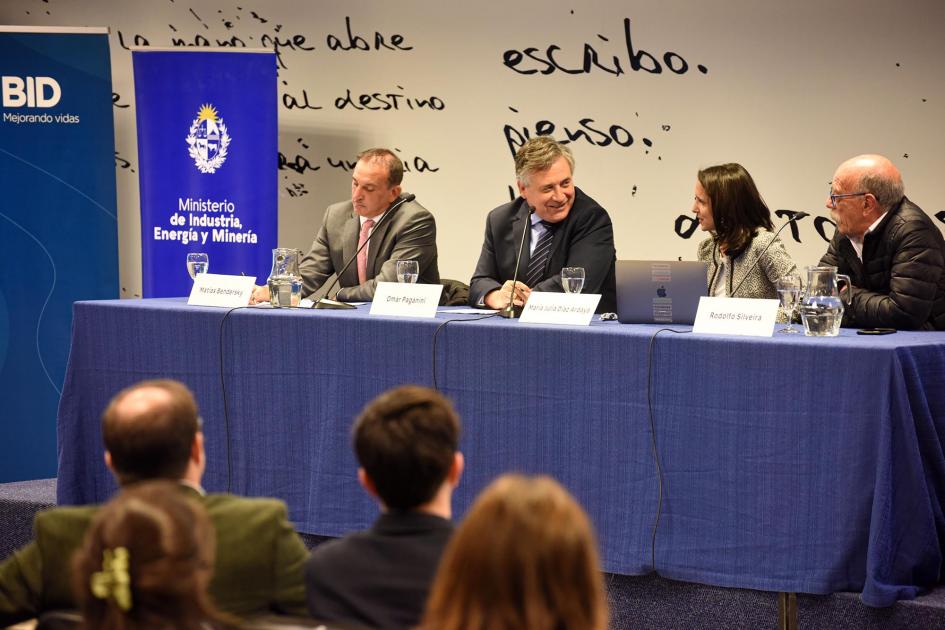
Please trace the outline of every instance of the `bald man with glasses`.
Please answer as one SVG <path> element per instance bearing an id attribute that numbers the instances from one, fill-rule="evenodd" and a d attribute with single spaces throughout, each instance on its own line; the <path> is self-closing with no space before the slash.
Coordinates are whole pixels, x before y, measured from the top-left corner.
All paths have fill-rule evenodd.
<path id="1" fill-rule="evenodd" d="M 847 327 L 889 327 L 898 329 L 945 330 L 945 240 L 940 229 L 924 211 L 905 197 L 901 173 L 891 161 L 881 155 L 861 155 L 843 162 L 835 172 L 827 205 L 836 224 L 836 232 L 820 264 L 838 267 L 839 273 L 850 275 L 852 286 L 848 288 L 851 305 L 845 311 L 843 325 Z"/>

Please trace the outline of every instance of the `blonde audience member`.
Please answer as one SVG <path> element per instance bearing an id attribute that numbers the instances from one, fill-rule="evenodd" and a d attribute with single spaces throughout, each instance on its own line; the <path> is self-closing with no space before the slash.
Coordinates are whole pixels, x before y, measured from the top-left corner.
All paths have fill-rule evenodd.
<path id="1" fill-rule="evenodd" d="M 447 548 L 437 573 L 421 629 L 429 630 L 606 630 L 608 617 L 605 594 L 593 530 L 584 510 L 559 484 L 550 478 L 506 475 L 491 484 L 476 500 Z"/>
<path id="2" fill-rule="evenodd" d="M 224 626 L 228 620 L 216 611 L 206 591 L 212 572 L 215 543 L 213 528 L 202 505 L 182 492 L 178 483 L 167 481 L 151 481 L 130 485 L 102 508 L 95 517 L 82 545 L 73 558 L 73 588 L 82 613 L 84 627 L 98 629 L 172 628 L 202 630 Z"/>

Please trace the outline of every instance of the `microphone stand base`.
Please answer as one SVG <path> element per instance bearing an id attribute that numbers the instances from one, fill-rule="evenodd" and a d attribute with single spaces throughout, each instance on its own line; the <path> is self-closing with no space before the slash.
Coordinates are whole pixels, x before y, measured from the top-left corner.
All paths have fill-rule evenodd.
<path id="1" fill-rule="evenodd" d="M 516 306 L 510 305 L 505 308 L 499 311 L 498 312 L 499 316 L 506 318 L 519 318 L 523 310 L 523 306 Z"/>
<path id="2" fill-rule="evenodd" d="M 313 308 L 318 309 L 338 310 L 345 309 L 356 309 L 357 307 L 351 304 L 327 298 L 322 298 L 314 304 Z"/>

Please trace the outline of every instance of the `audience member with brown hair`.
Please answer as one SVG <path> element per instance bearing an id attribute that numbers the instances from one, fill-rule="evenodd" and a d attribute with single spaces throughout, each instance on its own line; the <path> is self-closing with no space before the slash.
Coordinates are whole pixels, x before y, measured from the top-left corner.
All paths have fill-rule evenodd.
<path id="1" fill-rule="evenodd" d="M 429 630 L 606 630 L 608 617 L 605 594 L 593 529 L 583 509 L 559 484 L 550 478 L 506 475 L 491 484 L 476 500 L 448 546 L 438 570 L 421 628 Z"/>
<path id="2" fill-rule="evenodd" d="M 305 614 L 303 570 L 308 551 L 288 520 L 285 503 L 273 499 L 245 498 L 227 494 L 207 494 L 200 485 L 207 461 L 197 404 L 187 387 L 171 379 L 139 382 L 118 393 L 105 410 L 102 426 L 106 463 L 122 487 L 153 479 L 172 480 L 181 494 L 202 502 L 216 531 L 217 549 L 209 592 L 215 604 L 223 611 L 243 616 L 283 613 L 298 615 Z M 75 608 L 68 559 L 79 546 L 99 507 L 95 506 L 58 507 L 36 515 L 33 541 L 0 564 L 0 626 L 38 616 L 46 611 Z"/>
<path id="3" fill-rule="evenodd" d="M 419 621 L 439 559 L 451 534 L 451 495 L 462 473 L 464 459 L 458 449 L 460 425 L 458 417 L 449 401 L 434 390 L 417 386 L 404 386 L 387 391 L 366 406 L 354 427 L 354 448 L 359 464 L 358 479 L 367 492 L 379 502 L 382 513 L 369 530 L 355 533 L 316 547 L 306 567 L 307 599 L 310 613 L 319 620 L 360 624 L 374 628 L 404 628 L 413 626 Z"/>
<path id="4" fill-rule="evenodd" d="M 86 535 L 83 545 L 73 558 L 73 590 L 81 611 L 85 629 L 130 630 L 138 628 L 171 628 L 201 630 L 235 623 L 217 612 L 207 593 L 214 560 L 214 531 L 203 505 L 180 492 L 177 484 L 169 481 L 149 481 L 131 486 L 121 492 L 97 513 Z"/>

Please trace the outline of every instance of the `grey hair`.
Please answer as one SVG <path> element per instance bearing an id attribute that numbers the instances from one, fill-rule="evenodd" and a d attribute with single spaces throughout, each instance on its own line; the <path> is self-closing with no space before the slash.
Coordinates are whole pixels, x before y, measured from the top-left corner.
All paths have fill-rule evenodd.
<path id="1" fill-rule="evenodd" d="M 552 136 L 538 136 L 528 140 L 525 144 L 520 147 L 515 156 L 515 170 L 518 181 L 526 187 L 529 183 L 529 178 L 532 173 L 544 171 L 551 167 L 558 158 L 565 157 L 573 174 L 575 166 L 574 157 L 569 147 L 557 141 Z"/>
<path id="2" fill-rule="evenodd" d="M 865 192 L 872 194 L 880 205 L 885 209 L 889 209 L 899 203 L 904 198 L 904 186 L 900 176 L 889 178 L 877 172 L 866 172 L 860 178 L 859 185 L 859 189 Z"/>

